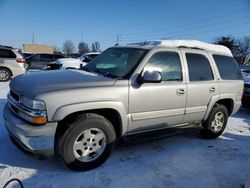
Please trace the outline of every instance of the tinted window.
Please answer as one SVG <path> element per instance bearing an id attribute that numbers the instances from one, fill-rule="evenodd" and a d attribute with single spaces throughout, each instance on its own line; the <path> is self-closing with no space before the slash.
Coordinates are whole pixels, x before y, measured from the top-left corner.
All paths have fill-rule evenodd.
<path id="1" fill-rule="evenodd" d="M 242 79 L 242 75 L 239 69 L 237 64 L 234 59 L 234 58 L 226 56 L 220 55 L 213 55 L 213 57 L 218 68 L 221 78 L 227 80 L 235 80 Z"/>
<path id="2" fill-rule="evenodd" d="M 63 56 L 61 55 L 54 55 L 55 60 L 56 59 L 63 58 Z"/>
<path id="3" fill-rule="evenodd" d="M 144 68 L 144 71 L 158 71 L 161 73 L 163 82 L 164 81 L 178 81 L 182 80 L 182 72 L 180 59 L 178 53 L 174 52 L 157 52 L 159 53 L 155 53 L 149 60 Z"/>
<path id="4" fill-rule="evenodd" d="M 16 58 L 16 55 L 10 50 L 4 49 L 0 49 L 0 57 L 3 58 Z"/>
<path id="5" fill-rule="evenodd" d="M 189 77 L 190 81 L 205 81 L 212 80 L 214 79 L 211 67 L 209 62 L 207 58 L 204 56 L 200 54 L 197 54 L 187 53 L 186 56 L 188 67 L 189 73 Z"/>
<path id="6" fill-rule="evenodd" d="M 34 60 L 39 61 L 41 59 L 40 55 L 36 54 L 38 55 L 33 55 L 28 58 L 30 60 Z"/>
<path id="7" fill-rule="evenodd" d="M 54 59 L 53 56 L 54 55 L 46 54 L 42 54 L 41 57 L 42 60 L 49 60 Z"/>

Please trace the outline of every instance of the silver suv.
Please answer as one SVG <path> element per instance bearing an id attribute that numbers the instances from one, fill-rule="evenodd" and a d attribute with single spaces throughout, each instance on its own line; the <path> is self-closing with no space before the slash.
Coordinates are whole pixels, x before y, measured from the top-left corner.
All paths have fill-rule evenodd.
<path id="1" fill-rule="evenodd" d="M 222 46 L 204 43 L 199 41 L 156 41 L 113 47 L 108 49 L 85 66 L 83 70 L 69 70 L 42 72 L 18 76 L 10 82 L 10 92 L 8 96 L 8 103 L 4 109 L 4 116 L 5 124 L 13 141 L 23 149 L 36 154 L 47 155 L 55 152 L 70 169 L 77 170 L 86 170 L 94 168 L 102 164 L 110 156 L 117 138 L 129 135 L 168 128 L 185 127 L 194 122 L 201 122 L 202 126 L 201 135 L 205 138 L 216 138 L 221 135 L 227 124 L 228 116 L 237 112 L 240 107 L 243 89 L 242 75 L 229 49 Z"/>
<path id="2" fill-rule="evenodd" d="M 14 77 L 18 75 L 26 73 L 26 62 L 19 49 L 16 49 L 11 47 L 5 46 L 1 46 L 0 44 L 0 81 L 7 81 L 11 79 L 11 77 Z"/>

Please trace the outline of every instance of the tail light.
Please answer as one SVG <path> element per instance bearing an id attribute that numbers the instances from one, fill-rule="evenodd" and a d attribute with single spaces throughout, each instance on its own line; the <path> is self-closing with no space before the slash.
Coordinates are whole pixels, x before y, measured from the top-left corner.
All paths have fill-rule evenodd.
<path id="1" fill-rule="evenodd" d="M 17 58 L 16 61 L 19 65 L 26 69 L 27 69 L 27 67 L 26 60 L 22 58 Z"/>
<path id="2" fill-rule="evenodd" d="M 26 62 L 26 60 L 21 58 L 17 58 L 16 61 L 17 63 L 21 63 L 25 64 Z"/>

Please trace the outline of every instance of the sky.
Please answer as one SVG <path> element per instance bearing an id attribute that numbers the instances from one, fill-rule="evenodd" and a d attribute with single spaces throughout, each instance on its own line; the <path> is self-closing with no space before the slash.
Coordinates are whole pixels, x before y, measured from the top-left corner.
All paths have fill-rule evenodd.
<path id="1" fill-rule="evenodd" d="M 77 48 L 78 43 L 82 41 L 86 42 L 90 45 L 95 41 L 100 41 L 102 51 L 115 44 L 119 35 L 119 44 L 124 44 L 141 41 L 163 39 L 195 39 L 207 42 L 211 42 L 217 37 L 224 35 L 230 35 L 238 37 L 250 36 L 250 0 L 211 0 L 207 1 L 195 0 L 97 0 L 62 0 L 58 1 L 48 0 L 0 0 L 0 44 L 8 45 L 21 48 L 23 44 L 32 43 L 32 37 L 34 32 L 34 43 L 57 46 L 61 50 L 64 40 L 72 40 Z"/>

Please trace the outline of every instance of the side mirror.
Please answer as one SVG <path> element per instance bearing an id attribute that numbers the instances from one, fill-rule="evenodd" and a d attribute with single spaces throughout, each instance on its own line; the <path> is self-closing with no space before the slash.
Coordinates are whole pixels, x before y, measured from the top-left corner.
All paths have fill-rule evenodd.
<path id="1" fill-rule="evenodd" d="M 162 81 L 162 77 L 160 72 L 156 71 L 152 71 L 152 72 L 147 71 L 142 75 L 144 76 L 139 76 L 138 82 L 141 83 L 160 83 Z"/>

